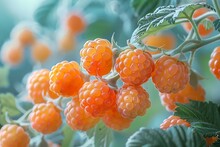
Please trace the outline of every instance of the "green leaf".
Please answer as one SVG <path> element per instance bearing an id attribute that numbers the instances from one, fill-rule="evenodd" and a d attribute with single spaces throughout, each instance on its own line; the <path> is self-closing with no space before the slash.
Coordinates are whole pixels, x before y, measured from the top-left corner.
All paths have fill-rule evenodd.
<path id="1" fill-rule="evenodd" d="M 148 13 L 150 13 L 154 11 L 157 7 L 162 6 L 173 5 L 177 5 L 179 2 L 179 0 L 165 0 L 167 1 L 163 0 L 131 0 L 131 5 L 136 16 L 137 17 L 139 18 L 142 17 Z"/>
<path id="2" fill-rule="evenodd" d="M 175 115 L 187 120 L 187 121 L 191 123 L 191 127 L 195 129 L 204 135 L 208 133 L 214 133 L 218 131 L 220 131 L 220 109 L 219 105 L 215 104 L 211 102 L 207 102 L 189 101 L 191 102 L 187 104 L 183 104 L 177 103 L 176 113 L 175 111 L 174 115 Z"/>
<path id="3" fill-rule="evenodd" d="M 58 19 L 56 18 L 59 16 L 56 16 L 55 11 L 60 1 L 58 0 L 44 0 L 39 7 L 35 10 L 34 15 L 34 17 L 35 21 L 36 21 L 41 25 L 45 27 L 49 27 L 52 28 L 50 27 L 56 28 L 57 23 Z"/>
<path id="4" fill-rule="evenodd" d="M 168 129 L 169 130 L 153 129 L 141 128 L 140 130 L 131 136 L 128 140 L 126 144 L 127 147 L 138 147 L 143 146 L 145 145 L 147 147 L 205 147 L 206 145 L 205 141 L 201 135 L 193 131 L 193 129 L 185 127 L 186 126 L 175 126 Z"/>
<path id="5" fill-rule="evenodd" d="M 220 33 L 220 19 L 216 19 L 213 23 L 216 31 L 217 29 Z"/>
<path id="6" fill-rule="evenodd" d="M 4 125 L 5 124 L 7 123 L 5 119 L 6 113 L 8 113 L 8 115 L 11 119 L 12 118 L 16 116 L 21 115 L 21 113 L 16 106 L 15 98 L 12 94 L 8 93 L 6 94 L 0 94 L 0 124 Z"/>
<path id="7" fill-rule="evenodd" d="M 195 10 L 200 8 L 202 7 L 206 7 L 212 10 L 214 10 L 215 9 L 205 3 L 193 3 L 191 4 L 187 4 L 176 7 L 172 5 L 166 6 L 162 6 L 158 8 L 152 13 L 147 14 L 146 16 L 141 18 L 138 23 L 138 28 L 134 31 L 130 40 L 131 40 L 131 43 L 137 47 L 141 45 L 142 45 L 142 39 L 151 34 L 157 33 L 158 32 L 162 30 L 169 29 L 176 26 L 178 24 L 183 22 L 184 21 L 182 20 L 187 21 L 190 16 L 191 18 Z"/>
<path id="8" fill-rule="evenodd" d="M 8 87 L 9 85 L 8 77 L 9 73 L 9 68 L 7 67 L 0 67 L 0 88 L 3 87 Z"/>
<path id="9" fill-rule="evenodd" d="M 73 146 L 73 142 L 75 134 L 75 132 L 67 125 L 65 125 L 63 129 L 63 133 L 64 137 L 62 143 L 62 147 L 72 147 Z"/>
<path id="10" fill-rule="evenodd" d="M 94 146 L 97 147 L 109 147 L 112 140 L 112 130 L 106 127 L 103 122 L 101 122 L 97 124 L 96 127 L 88 131 L 87 132 L 87 136 L 92 139 L 94 140 Z M 89 140 L 88 140 L 88 141 L 92 142 Z"/>
<path id="11" fill-rule="evenodd" d="M 200 23 L 204 25 L 205 29 L 208 30 L 212 29 L 214 26 L 213 22 L 208 19 L 203 19 Z"/>

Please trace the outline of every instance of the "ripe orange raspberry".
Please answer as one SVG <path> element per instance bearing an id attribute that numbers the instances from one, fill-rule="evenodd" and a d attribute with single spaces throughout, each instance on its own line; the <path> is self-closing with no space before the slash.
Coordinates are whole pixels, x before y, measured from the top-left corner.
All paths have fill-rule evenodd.
<path id="1" fill-rule="evenodd" d="M 216 78 L 220 80 L 220 63 L 219 65 L 220 61 L 220 47 L 216 47 L 213 51 L 210 58 L 209 65 L 211 72 L 214 74 Z"/>
<path id="2" fill-rule="evenodd" d="M 123 87 L 119 89 L 119 91 L 117 95 L 117 101 L 116 101 L 119 113 L 124 117 L 127 118 L 132 119 L 138 116 L 142 116 L 145 114 L 147 107 L 148 109 L 151 105 L 151 103 L 149 99 L 149 94 L 140 86 L 134 86 L 124 85 Z"/>
<path id="3" fill-rule="evenodd" d="M 50 82 L 50 90 L 61 96 L 68 97 L 74 96 L 77 95 L 79 90 L 82 86 L 84 82 L 83 76 L 81 72 L 80 71 L 80 67 L 78 63 L 74 61 L 70 62 L 66 61 L 63 61 L 59 63 L 52 67 L 50 74 L 49 72 Z"/>
<path id="4" fill-rule="evenodd" d="M 43 134 L 49 134 L 54 132 L 59 129 L 62 123 L 62 119 L 60 111 L 53 103 L 50 102 L 46 103 L 36 104 L 33 109 L 29 117 L 30 117 L 30 121 L 32 128 L 39 132 Z"/>
<path id="5" fill-rule="evenodd" d="M 153 82 L 158 90 L 162 93 L 175 93 L 184 88 L 189 81 L 189 70 L 187 65 L 183 62 L 179 61 L 175 58 L 170 56 L 163 56 L 157 60 L 155 65 L 155 69 L 153 73 L 152 74 L 152 78 Z"/>
<path id="6" fill-rule="evenodd" d="M 44 62 L 48 59 L 51 54 L 51 50 L 50 49 L 45 43 L 41 42 L 35 42 L 32 47 L 32 57 L 34 61 L 39 62 Z"/>
<path id="7" fill-rule="evenodd" d="M 214 28 L 206 29 L 207 28 L 203 25 L 205 24 L 200 23 L 198 26 L 198 30 L 199 34 L 203 37 L 207 36 L 213 32 Z M 193 17 L 194 18 L 196 18 L 208 12 L 208 9 L 206 8 L 201 8 L 199 9 L 198 9 L 194 12 Z M 186 22 L 188 23 L 183 23 L 183 26 L 186 31 L 189 32 L 192 30 L 192 26 L 190 22 Z M 215 19 L 215 17 L 209 17 L 211 16 L 207 17 L 207 19 L 211 20 L 209 21 L 214 21 Z"/>
<path id="8" fill-rule="evenodd" d="M 151 76 L 152 71 L 153 73 L 154 67 L 154 62 L 150 54 L 140 49 L 134 49 L 136 50 L 128 49 L 120 53 L 119 57 L 116 59 L 116 63 L 115 66 L 116 70 L 119 74 L 122 81 L 128 84 L 136 85 L 140 85 L 147 81 Z"/>
<path id="9" fill-rule="evenodd" d="M 218 137 L 216 136 L 212 136 L 214 137 L 207 137 L 205 138 L 207 147 L 211 146 L 211 145 L 217 141 L 218 141 Z"/>
<path id="10" fill-rule="evenodd" d="M 80 106 L 79 100 L 78 98 L 74 98 L 73 100 L 68 103 L 64 113 L 66 117 L 66 121 L 67 123 L 72 129 L 77 130 L 86 131 L 92 128 L 98 123 L 99 119 L 100 118 L 95 118 L 93 117 L 83 109 Z"/>
<path id="11" fill-rule="evenodd" d="M 117 131 L 123 130 L 129 128 L 130 125 L 133 120 L 131 119 L 126 118 L 122 117 L 122 115 L 118 112 L 117 107 L 118 106 L 115 106 L 113 107 L 105 113 L 105 114 L 102 119 L 106 126 L 108 126 L 108 127 L 113 129 Z"/>
<path id="12" fill-rule="evenodd" d="M 29 94 L 31 98 L 35 104 L 40 103 L 46 102 L 45 101 L 43 97 L 45 96 L 49 96 L 49 97 L 54 99 L 58 97 L 55 93 L 50 90 L 49 89 L 49 73 L 50 71 L 46 69 L 42 69 L 37 71 L 36 71 L 31 74 L 28 79 L 27 85 L 27 89 Z"/>
<path id="13" fill-rule="evenodd" d="M 83 66 L 87 71 L 90 75 L 101 76 L 108 74 L 111 70 L 113 62 L 112 59 L 113 58 L 112 47 L 111 43 L 107 40 L 98 38 L 93 41 L 87 41 L 84 45 L 83 49 L 80 52 L 81 59 Z"/>
<path id="14" fill-rule="evenodd" d="M 86 27 L 86 23 L 82 15 L 75 12 L 74 12 L 70 14 L 69 15 L 66 20 L 66 23 L 67 29 L 71 31 L 71 32 L 75 34 L 80 33 L 84 31 Z"/>
<path id="15" fill-rule="evenodd" d="M 161 48 L 165 50 L 170 50 L 174 48 L 176 44 L 176 40 L 174 36 L 171 34 L 159 34 L 155 35 L 151 35 L 145 38 L 145 40 L 144 38 L 142 42 L 146 45 L 148 46 L 152 46 L 157 48 Z M 160 51 L 147 51 L 150 52 L 151 55 L 160 53 Z"/>
<path id="16" fill-rule="evenodd" d="M 28 147 L 29 145 L 30 139 L 29 135 L 25 132 L 23 128 L 19 126 L 10 124 L 7 124 L 3 126 L 0 131 L 0 146 L 3 147 Z"/>
<path id="17" fill-rule="evenodd" d="M 60 38 L 59 43 L 59 50 L 62 51 L 66 52 L 74 49 L 75 47 L 75 42 L 76 44 L 75 40 L 75 36 L 73 34 L 66 32 L 68 33 L 63 34 Z"/>
<path id="18" fill-rule="evenodd" d="M 205 99 L 205 92 L 201 85 L 197 85 L 197 87 L 194 87 L 192 86 L 188 83 L 185 88 L 181 90 L 176 93 L 169 93 L 171 94 L 164 93 L 160 93 L 160 96 L 162 104 L 165 106 L 168 111 L 174 111 L 176 107 L 176 103 L 188 103 L 190 99 L 193 100 L 200 101 L 204 101 Z"/>
<path id="19" fill-rule="evenodd" d="M 10 42 L 6 42 L 3 46 L 1 52 L 1 57 L 3 62 L 11 66 L 15 66 L 21 63 L 23 59 L 24 55 L 24 51 L 22 46 L 18 43 L 13 41 L 8 41 Z"/>
<path id="20" fill-rule="evenodd" d="M 23 28 L 15 28 L 12 33 L 13 33 L 12 36 L 12 37 L 24 46 L 26 45 L 30 45 L 34 43 L 35 39 L 34 33 L 33 32 L 30 28 L 26 27 L 21 27 Z"/>
<path id="21" fill-rule="evenodd" d="M 165 130 L 173 126 L 179 125 L 183 125 L 187 127 L 190 127 L 190 123 L 185 120 L 181 119 L 180 117 L 171 115 L 171 116 L 164 120 L 162 124 L 160 126 L 161 129 Z"/>
<path id="22" fill-rule="evenodd" d="M 93 81 L 84 83 L 84 84 L 80 90 L 79 93 L 79 98 L 81 106 L 85 111 L 89 113 L 94 117 L 102 117 L 107 110 L 112 107 L 115 103 L 116 98 L 115 91 L 110 88 L 109 87 L 105 82 L 95 80 Z"/>

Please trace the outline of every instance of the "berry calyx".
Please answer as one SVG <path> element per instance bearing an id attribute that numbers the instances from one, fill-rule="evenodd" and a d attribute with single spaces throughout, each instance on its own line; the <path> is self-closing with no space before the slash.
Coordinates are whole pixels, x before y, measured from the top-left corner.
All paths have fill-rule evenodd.
<path id="1" fill-rule="evenodd" d="M 151 105 L 151 103 L 149 99 L 149 95 L 141 86 L 137 86 L 125 85 L 121 88 L 120 88 L 118 93 L 117 94 L 117 99 L 116 103 L 118 108 L 119 113 L 124 117 L 126 118 L 133 119 L 138 116 L 142 116 L 145 114 L 147 107 L 148 109 Z"/>
<path id="2" fill-rule="evenodd" d="M 112 60 L 113 57 L 112 46 L 110 42 L 107 40 L 98 38 L 93 41 L 87 41 L 84 45 L 83 49 L 81 49 L 80 54 L 83 67 L 90 75 L 98 76 L 102 76 L 108 74 L 111 70 L 113 62 Z"/>
<path id="3" fill-rule="evenodd" d="M 158 90 L 162 93 L 175 93 L 184 88 L 189 81 L 189 69 L 186 63 L 179 61 L 175 58 L 170 56 L 167 56 L 165 55 L 161 57 L 156 61 L 155 68 L 154 72 L 152 74 L 152 78 L 153 82 Z"/>
<path id="4" fill-rule="evenodd" d="M 116 97 L 115 91 L 112 89 L 104 82 L 96 80 L 93 81 L 84 83 L 84 84 L 82 87 L 79 92 L 79 98 L 81 107 L 87 112 L 91 114 L 94 117 L 102 117 L 106 111 L 112 107 L 115 103 Z"/>
<path id="5" fill-rule="evenodd" d="M 74 61 L 70 62 L 66 61 L 61 61 L 63 62 L 58 63 L 54 66 L 52 68 L 49 74 L 50 79 L 49 84 L 50 82 L 50 90 L 54 92 L 58 95 L 60 96 L 69 97 L 77 95 L 79 90 L 82 86 L 84 82 L 83 75 L 80 71 L 80 67 L 78 63 Z"/>
<path id="6" fill-rule="evenodd" d="M 27 147 L 29 146 L 30 138 L 29 136 L 21 126 L 11 124 L 7 124 L 3 126 L 0 131 L 0 146 L 3 147 Z"/>
<path id="7" fill-rule="evenodd" d="M 73 130 L 77 130 L 86 131 L 92 128 L 99 122 L 99 118 L 95 118 L 93 117 L 83 109 L 80 106 L 79 100 L 78 98 L 74 98 L 73 100 L 68 103 L 66 108 L 64 112 L 64 113 L 66 117 L 66 121 L 67 123 Z"/>
<path id="8" fill-rule="evenodd" d="M 116 60 L 116 62 L 115 67 L 117 72 L 119 73 L 121 80 L 127 84 L 134 85 L 140 85 L 147 81 L 151 76 L 152 71 L 153 73 L 154 67 L 154 62 L 151 55 L 149 53 L 142 51 L 144 50 L 138 49 L 133 50 L 131 49 L 127 49 L 119 54 L 119 56 Z"/>
<path id="9" fill-rule="evenodd" d="M 53 103 L 49 102 L 47 103 L 36 104 L 35 106 L 34 106 L 32 111 L 29 116 L 30 117 L 30 121 L 32 128 L 39 132 L 43 134 L 49 134 L 54 132 L 58 130 L 60 127 L 62 123 L 62 119 L 60 111 Z"/>
<path id="10" fill-rule="evenodd" d="M 172 115 L 170 116 L 166 119 L 165 119 L 161 125 L 160 126 L 161 129 L 165 130 L 173 126 L 179 125 L 183 125 L 187 127 L 190 127 L 190 123 L 183 119 L 181 119 L 181 118 L 177 116 Z"/>

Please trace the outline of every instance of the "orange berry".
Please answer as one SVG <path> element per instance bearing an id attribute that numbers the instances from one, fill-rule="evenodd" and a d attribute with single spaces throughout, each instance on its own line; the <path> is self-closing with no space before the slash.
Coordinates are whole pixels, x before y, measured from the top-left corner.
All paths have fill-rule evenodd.
<path id="1" fill-rule="evenodd" d="M 29 94 L 31 98 L 35 104 L 40 103 L 46 102 L 45 101 L 43 97 L 45 96 L 49 96 L 49 97 L 54 99 L 58 97 L 57 95 L 50 90 L 49 89 L 49 73 L 50 71 L 46 69 L 40 69 L 42 70 L 35 71 L 29 76 L 27 84 L 27 89 Z"/>
<path id="2" fill-rule="evenodd" d="M 183 125 L 187 127 L 190 127 L 190 123 L 185 120 L 184 120 L 177 116 L 172 115 L 170 116 L 166 119 L 165 119 L 161 125 L 160 126 L 161 129 L 165 130 L 173 126 L 179 125 Z"/>
<path id="3" fill-rule="evenodd" d="M 179 61 L 175 58 L 170 56 L 162 56 L 156 61 L 155 68 L 154 72 L 152 74 L 152 78 L 153 82 L 158 90 L 162 93 L 175 93 L 184 88 L 189 81 L 189 69 L 187 65 L 183 62 Z"/>
<path id="4" fill-rule="evenodd" d="M 151 103 L 149 99 L 149 94 L 140 86 L 134 86 L 124 85 L 123 87 L 119 89 L 119 91 L 117 95 L 117 101 L 116 101 L 119 113 L 124 117 L 127 118 L 132 119 L 138 116 L 142 116 L 145 114 L 147 107 L 148 109 L 151 105 Z"/>
<path id="5" fill-rule="evenodd" d="M 49 47 L 45 43 L 41 42 L 36 42 L 33 44 L 32 51 L 32 57 L 34 61 L 39 62 L 44 62 L 48 59 L 51 54 L 51 51 Z"/>
<path id="6" fill-rule="evenodd" d="M 138 49 L 133 50 L 131 49 L 127 49 L 119 54 L 119 56 L 116 60 L 116 62 L 115 66 L 116 70 L 119 74 L 122 81 L 128 84 L 136 85 L 140 85 L 147 81 L 151 76 L 152 71 L 153 73 L 154 67 L 154 62 L 151 55 L 149 53 L 142 51 L 144 50 Z"/>
<path id="7" fill-rule="evenodd" d="M 131 119 L 126 118 L 122 117 L 122 115 L 118 112 L 117 107 L 118 106 L 115 106 L 113 107 L 105 113 L 105 114 L 102 119 L 106 126 L 108 126 L 108 127 L 113 129 L 117 131 L 123 130 L 129 128 L 130 125 L 133 120 Z"/>
<path id="8" fill-rule="evenodd" d="M 98 123 L 99 119 L 100 118 L 95 118 L 93 117 L 83 109 L 80 106 L 79 100 L 78 98 L 74 98 L 73 100 L 68 103 L 64 113 L 66 117 L 66 121 L 67 123 L 72 129 L 77 130 L 86 131 L 92 128 Z"/>
<path id="9" fill-rule="evenodd" d="M 22 46 L 19 43 L 11 41 L 10 42 L 6 42 L 3 46 L 1 52 L 1 57 L 3 62 L 11 66 L 15 66 L 21 63 L 23 59 L 24 55 L 24 51 Z"/>
<path id="10" fill-rule="evenodd" d="M 171 34 L 159 34 L 155 35 L 151 35 L 146 37 L 143 41 L 144 44 L 148 46 L 152 46 L 158 48 L 160 48 L 166 50 L 170 50 L 174 48 L 176 44 L 176 40 L 174 36 Z M 149 53 L 153 55 L 153 54 L 157 54 L 161 52 L 159 51 L 149 51 L 147 52 L 151 52 Z"/>
<path id="11" fill-rule="evenodd" d="M 205 138 L 206 142 L 206 145 L 209 147 L 210 146 L 217 141 L 218 141 L 218 137 L 216 136 L 212 136 L 214 137 L 207 137 Z"/>
<path id="12" fill-rule="evenodd" d="M 0 131 L 0 147 L 29 147 L 30 138 L 29 136 L 21 126 L 9 124 L 7 124 L 3 126 Z"/>
<path id="13" fill-rule="evenodd" d="M 196 88 L 192 86 L 188 83 L 185 88 L 181 90 L 176 93 L 166 94 L 168 93 L 160 93 L 160 96 L 162 104 L 165 106 L 168 111 L 174 111 L 176 107 L 176 103 L 178 102 L 179 103 L 185 104 L 183 103 L 188 103 L 190 99 L 193 100 L 200 101 L 204 101 L 205 99 L 205 92 L 201 85 L 197 85 L 197 87 Z"/>
<path id="14" fill-rule="evenodd" d="M 200 23 L 199 25 L 198 23 L 198 30 L 199 34 L 203 37 L 207 36 L 213 32 L 214 28 L 211 28 L 207 30 L 205 26 L 204 25 Z M 198 9 L 194 12 L 193 17 L 194 18 L 196 18 L 208 12 L 208 9 L 206 8 L 201 8 L 199 9 Z M 187 23 L 183 23 L 183 25 L 184 29 L 188 32 L 190 32 L 192 28 L 192 26 L 190 22 L 185 22 Z M 209 17 L 211 16 L 207 17 L 210 21 L 214 21 L 216 19 L 213 17 Z"/>
<path id="15" fill-rule="evenodd" d="M 34 106 L 32 111 L 29 117 L 30 117 L 30 121 L 32 128 L 39 132 L 43 134 L 49 134 L 54 132 L 59 129 L 62 123 L 62 119 L 60 111 L 53 103 L 49 102 L 47 103 L 36 104 L 35 106 Z"/>
<path id="16" fill-rule="evenodd" d="M 83 75 L 80 71 L 80 67 L 78 63 L 74 61 L 70 62 L 66 61 L 61 61 L 63 62 L 58 63 L 54 66 L 52 68 L 49 74 L 50 79 L 49 84 L 50 82 L 50 90 L 61 96 L 68 97 L 74 96 L 77 95 L 79 90 L 82 86 L 84 82 Z"/>
<path id="17" fill-rule="evenodd" d="M 220 61 L 220 47 L 216 47 L 213 51 L 210 58 L 209 62 L 209 66 L 211 71 L 215 76 L 216 78 L 220 80 L 220 63 L 219 65 Z"/>
<path id="18" fill-rule="evenodd" d="M 102 117 L 106 111 L 112 107 L 115 103 L 116 95 L 115 96 L 115 91 L 110 88 L 109 87 L 106 83 L 105 83 L 101 81 L 95 80 L 93 81 L 84 83 L 84 84 L 80 90 L 79 93 L 79 98 L 81 106 L 85 111 L 89 113 L 94 117 Z"/>
<path id="19" fill-rule="evenodd" d="M 101 76 L 108 74 L 111 70 L 113 62 L 112 59 L 113 58 L 112 47 L 111 43 L 107 40 L 98 38 L 93 41 L 87 41 L 84 45 L 83 49 L 80 52 L 81 59 L 83 66 L 87 71 L 90 75 Z"/>
<path id="20" fill-rule="evenodd" d="M 24 28 L 20 28 L 14 31 L 13 38 L 15 39 L 24 46 L 26 45 L 30 45 L 34 43 L 35 39 L 34 33 L 33 33 L 31 29 L 27 27 L 22 27 Z"/>
<path id="21" fill-rule="evenodd" d="M 84 31 L 86 27 L 86 23 L 82 15 L 80 14 L 75 13 L 71 13 L 71 15 L 70 13 L 66 20 L 66 25 L 68 30 L 69 30 L 73 33 L 75 34 L 80 33 Z"/>
<path id="22" fill-rule="evenodd" d="M 74 35 L 70 33 L 65 33 L 67 34 L 62 35 L 59 41 L 59 50 L 66 52 L 67 51 L 73 50 L 75 47 L 75 42 L 76 44 L 75 40 L 75 36 Z"/>

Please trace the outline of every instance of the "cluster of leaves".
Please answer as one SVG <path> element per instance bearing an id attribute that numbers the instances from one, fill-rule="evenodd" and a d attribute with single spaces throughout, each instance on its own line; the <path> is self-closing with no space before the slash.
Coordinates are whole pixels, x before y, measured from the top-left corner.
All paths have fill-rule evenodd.
<path id="1" fill-rule="evenodd" d="M 140 19 L 138 23 L 138 27 L 133 33 L 131 38 L 131 42 L 133 45 L 140 46 L 142 39 L 151 34 L 153 34 L 163 30 L 169 29 L 181 23 L 189 21 L 188 19 L 191 18 L 195 10 L 199 9 L 200 8 L 205 7 L 214 11 L 215 9 L 211 6 L 205 3 L 193 3 L 191 4 L 187 4 L 176 7 L 172 5 L 166 6 L 162 6 L 157 8 L 153 13 L 149 13 L 145 16 Z"/>
<path id="2" fill-rule="evenodd" d="M 215 136 L 219 135 L 220 127 L 220 106 L 211 102 L 204 102 L 192 101 L 187 104 L 177 104 L 178 106 L 174 115 L 179 116 L 183 119 L 186 119 L 191 125 L 190 129 L 184 126 L 174 126 L 167 130 L 142 128 L 140 130 L 130 137 L 127 143 L 127 146 L 132 147 L 136 147 L 144 145 L 151 146 L 159 146 L 170 147 L 168 146 L 176 147 L 185 146 L 196 147 L 200 146 L 201 147 L 206 145 L 204 137 L 208 137 Z M 211 146 L 216 147 L 220 145 L 220 141 L 219 140 Z"/>

